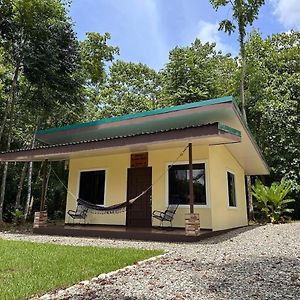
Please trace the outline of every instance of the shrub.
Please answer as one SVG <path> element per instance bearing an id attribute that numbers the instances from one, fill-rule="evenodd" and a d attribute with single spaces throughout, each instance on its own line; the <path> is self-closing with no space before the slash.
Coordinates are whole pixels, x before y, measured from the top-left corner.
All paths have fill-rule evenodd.
<path id="1" fill-rule="evenodd" d="M 288 204 L 295 201 L 294 199 L 284 199 L 288 194 L 292 188 L 292 182 L 283 178 L 282 178 L 281 182 L 275 182 L 269 187 L 264 185 L 261 181 L 257 179 L 252 187 L 252 195 L 256 198 L 257 202 L 257 208 L 261 210 L 265 215 L 268 221 L 274 224 L 282 223 L 287 220 L 287 214 L 293 212 L 294 209 L 288 208 Z"/>
<path id="2" fill-rule="evenodd" d="M 23 212 L 21 210 L 17 209 L 16 208 L 14 212 L 11 212 L 11 213 L 13 216 L 13 222 L 15 226 L 16 224 L 16 226 L 21 224 L 24 220 L 25 217 Z"/>

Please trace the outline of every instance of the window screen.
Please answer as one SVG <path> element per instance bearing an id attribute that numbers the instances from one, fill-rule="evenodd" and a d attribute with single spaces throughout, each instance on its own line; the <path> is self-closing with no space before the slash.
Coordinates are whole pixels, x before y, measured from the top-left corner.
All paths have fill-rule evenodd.
<path id="1" fill-rule="evenodd" d="M 99 170 L 97 171 L 91 171 L 81 172 L 80 175 L 80 181 L 79 198 L 95 204 L 98 204 L 103 205 L 104 203 L 105 181 L 105 171 L 103 170 Z"/>
<path id="2" fill-rule="evenodd" d="M 185 164 L 186 165 L 175 165 L 170 168 L 168 176 L 169 180 L 169 204 L 189 204 L 189 165 Z M 193 164 L 193 176 L 194 198 L 194 204 L 202 205 L 206 205 L 205 168 L 205 164 Z"/>

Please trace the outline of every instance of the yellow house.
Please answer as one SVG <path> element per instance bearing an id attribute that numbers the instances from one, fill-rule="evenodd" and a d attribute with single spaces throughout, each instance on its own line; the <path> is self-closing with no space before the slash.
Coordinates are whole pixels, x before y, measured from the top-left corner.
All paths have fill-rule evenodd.
<path id="1" fill-rule="evenodd" d="M 190 182 L 192 182 L 193 194 L 193 211 L 199 215 L 201 229 L 209 229 L 213 231 L 223 230 L 248 225 L 245 182 L 245 175 L 267 175 L 269 171 L 260 151 L 244 121 L 236 104 L 231 97 L 214 99 L 90 122 L 37 131 L 37 138 L 47 146 L 28 150 L 19 150 L 1 153 L 0 161 L 18 161 L 67 160 L 69 168 L 68 193 L 66 212 L 77 209 L 77 198 L 83 199 L 95 207 L 110 207 L 127 201 L 126 210 L 115 214 L 98 214 L 96 209 L 88 209 L 85 224 L 118 225 L 129 227 L 149 227 L 159 225 L 159 220 L 152 217 L 154 211 L 164 212 L 169 206 L 176 205 L 177 209 L 172 220 L 174 228 L 185 228 L 185 215 L 191 210 Z M 66 213 L 65 223 L 71 223 L 75 221 Z M 192 159 L 192 173 L 190 173 L 189 159 Z M 141 196 L 132 203 L 128 202 L 137 196 Z M 192 145 L 188 150 L 187 144 Z"/>

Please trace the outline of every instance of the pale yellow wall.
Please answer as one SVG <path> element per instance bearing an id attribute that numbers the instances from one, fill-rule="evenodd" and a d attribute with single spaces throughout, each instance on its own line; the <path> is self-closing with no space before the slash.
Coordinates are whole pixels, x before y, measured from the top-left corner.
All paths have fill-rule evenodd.
<path id="1" fill-rule="evenodd" d="M 130 165 L 130 153 L 122 154 L 108 155 L 70 160 L 69 169 L 69 190 L 67 202 L 67 210 L 76 208 L 76 200 L 78 196 L 78 188 L 80 171 L 88 170 L 105 169 L 106 173 L 105 200 L 105 206 L 107 206 L 126 201 L 127 177 L 127 169 Z M 169 149 L 149 151 L 149 164 L 152 168 L 152 181 L 154 184 L 152 192 L 152 210 L 164 211 L 167 207 L 167 172 L 166 172 L 168 164 L 173 162 L 183 149 L 182 147 Z M 125 225 L 126 221 L 126 213 L 104 215 L 88 213 L 86 222 L 90 224 L 106 224 Z M 193 151 L 194 161 L 205 162 L 208 173 L 208 146 L 194 146 Z M 195 212 L 200 213 L 201 225 L 202 228 L 211 228 L 211 214 L 209 206 L 204 208 L 195 207 Z M 178 208 L 174 219 L 173 226 L 178 227 L 184 227 L 184 215 L 188 210 L 188 206 Z M 187 162 L 188 158 L 187 151 L 177 162 Z M 74 222 L 66 214 L 66 223 Z M 209 177 L 206 173 L 206 181 L 209 182 Z M 209 192 L 208 190 L 207 200 L 209 203 Z M 153 221 L 153 225 L 157 225 L 157 221 Z"/>
<path id="2" fill-rule="evenodd" d="M 176 159 L 183 149 L 181 148 L 159 150 L 151 151 L 149 154 L 149 165 L 152 166 L 152 170 L 153 182 L 157 181 L 160 176 L 165 173 L 162 178 L 158 183 L 154 185 L 152 190 L 153 196 L 153 201 L 152 206 L 153 210 L 163 211 L 167 208 L 168 190 L 167 192 L 168 184 L 168 178 L 166 171 L 169 164 L 176 160 Z M 206 181 L 209 182 L 208 155 L 208 146 L 193 146 L 193 162 L 205 162 L 207 174 L 206 175 Z M 209 190 L 207 190 L 207 199 L 208 205 L 204 208 L 200 208 L 199 206 L 195 206 L 195 212 L 200 214 L 200 218 L 201 228 L 211 229 L 211 213 L 209 207 Z M 190 212 L 188 206 L 182 206 L 178 208 L 174 218 L 173 226 L 178 227 L 184 227 L 185 212 L 186 213 Z M 187 150 L 177 163 L 188 163 L 188 150 Z M 159 221 L 154 221 L 153 225 L 157 225 Z"/>
<path id="3" fill-rule="evenodd" d="M 205 207 L 201 206 L 195 206 L 195 212 L 200 214 L 200 222 L 201 228 L 219 230 L 247 225 L 244 177 L 244 171 L 238 163 L 232 156 L 225 146 L 198 146 L 193 146 L 193 163 L 204 162 L 206 166 L 207 204 Z M 101 169 L 106 169 L 105 206 L 109 206 L 121 202 L 126 201 L 127 177 L 127 169 L 130 165 L 130 153 L 122 154 L 108 155 L 70 160 L 69 169 L 69 192 L 67 202 L 67 209 L 76 209 L 76 199 L 78 195 L 79 175 L 81 171 Z M 154 184 L 152 191 L 152 210 L 164 211 L 168 205 L 168 193 L 167 189 L 168 185 L 167 166 L 174 161 L 182 150 L 182 148 L 171 148 L 169 149 L 149 151 L 149 164 L 152 168 L 152 181 Z M 103 224 L 126 225 L 126 213 L 105 215 L 88 213 L 86 222 L 90 224 Z M 232 171 L 235 175 L 237 202 L 237 208 L 230 208 L 228 204 L 227 183 L 227 170 Z M 184 215 L 189 212 L 189 206 L 180 206 L 177 211 L 173 222 L 173 226 L 178 227 L 184 227 Z M 188 163 L 188 150 L 184 155 L 179 159 L 177 163 Z M 72 221 L 66 214 L 66 222 L 72 222 Z M 153 220 L 153 225 L 159 225 L 158 221 Z"/>
<path id="4" fill-rule="evenodd" d="M 76 201 L 71 194 L 72 193 L 77 200 L 78 195 L 79 175 L 81 171 L 87 170 L 106 169 L 105 203 L 105 207 L 111 205 L 126 201 L 127 179 L 127 168 L 129 167 L 130 159 L 130 154 L 118 154 L 109 156 L 109 155 L 70 160 L 69 169 L 69 179 L 68 188 L 71 193 L 68 193 L 67 204 L 67 210 L 76 208 Z M 88 213 L 86 223 L 91 224 L 106 224 L 125 225 L 125 213 L 113 214 L 104 214 L 104 215 Z M 72 222 L 72 220 L 66 215 L 66 222 Z"/>
<path id="5" fill-rule="evenodd" d="M 217 146 L 209 146 L 209 160 L 210 182 L 211 207 L 212 215 L 212 230 L 219 230 L 243 226 L 247 225 L 247 215 L 244 176 L 244 171 L 224 145 Z M 234 208 L 229 207 L 228 198 L 227 175 L 227 170 L 235 174 L 236 198 L 238 207 Z"/>

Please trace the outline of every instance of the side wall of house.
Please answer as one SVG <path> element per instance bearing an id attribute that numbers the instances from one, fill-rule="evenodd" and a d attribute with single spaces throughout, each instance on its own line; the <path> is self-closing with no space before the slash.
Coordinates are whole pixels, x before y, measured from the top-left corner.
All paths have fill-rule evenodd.
<path id="1" fill-rule="evenodd" d="M 223 144 L 218 146 L 209 146 L 209 158 L 210 186 L 212 221 L 212 230 L 220 230 L 248 225 L 247 224 L 247 211 L 246 204 L 245 181 L 245 176 L 243 168 L 239 164 Z M 229 207 L 227 170 L 235 175 L 235 184 L 237 207 Z"/>

